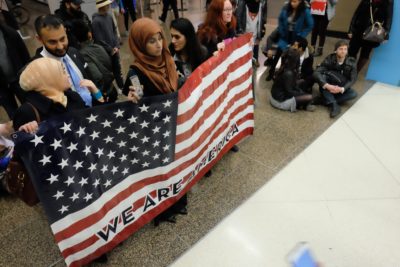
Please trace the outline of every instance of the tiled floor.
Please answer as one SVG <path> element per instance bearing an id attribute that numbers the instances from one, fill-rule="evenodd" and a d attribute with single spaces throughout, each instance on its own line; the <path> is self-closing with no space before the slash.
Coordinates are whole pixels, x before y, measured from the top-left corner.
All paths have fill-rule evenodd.
<path id="1" fill-rule="evenodd" d="M 400 117 L 399 113 L 400 89 L 382 84 L 376 84 L 354 105 L 307 148 L 242 205 L 226 218 L 197 244 L 170 266 L 288 266 L 284 258 L 297 242 L 304 241 L 309 242 L 316 257 L 325 267 L 336 266 L 362 266 L 367 267 L 398 266 L 400 259 L 398 251 L 400 242 L 400 216 L 397 211 L 400 204 L 400 188 L 398 154 L 400 150 Z"/>
<path id="2" fill-rule="evenodd" d="M 383 266 L 375 263 L 382 257 L 388 263 L 384 266 L 393 266 L 399 256 L 390 254 L 395 248 L 400 235 L 394 228 L 399 225 L 399 216 L 390 214 L 398 207 L 400 169 L 396 155 L 399 150 L 399 142 L 393 142 L 399 135 L 398 112 L 391 108 L 400 106 L 396 90 L 392 88 L 370 90 L 352 109 L 341 117 L 327 132 L 323 133 L 336 120 L 330 120 L 326 109 L 320 106 L 314 113 L 306 112 L 289 113 L 275 110 L 268 104 L 271 82 L 265 82 L 264 66 L 257 70 L 255 125 L 255 135 L 241 142 L 239 153 L 229 153 L 214 167 L 212 177 L 201 179 L 189 194 L 189 215 L 179 216 L 177 224 L 162 224 L 157 228 L 147 225 L 110 253 L 107 266 L 165 266 L 170 264 L 186 251 L 190 251 L 176 262 L 176 266 L 280 266 L 284 264 L 282 256 L 299 240 L 309 240 L 318 256 L 328 266 Z M 65 266 L 54 240 L 41 207 L 28 208 L 14 197 L 0 198 L 0 266 Z M 197 26 L 204 16 L 204 1 L 191 0 L 187 2 L 191 11 L 183 13 Z M 274 30 L 279 1 L 271 1 L 267 34 Z M 133 60 L 123 36 L 122 65 L 124 74 Z M 354 88 L 361 95 L 366 92 L 373 82 L 364 80 L 364 70 Z M 46 7 L 29 0 L 25 0 L 36 15 L 46 12 Z M 26 42 L 32 55 L 39 44 L 33 38 Z M 327 39 L 325 53 L 332 51 L 335 39 Z M 148 15 L 155 19 L 160 15 L 160 6 L 152 6 L 156 11 Z M 22 30 L 34 36 L 32 25 Z M 256 194 L 244 204 L 240 205 L 258 190 Z M 343 113 L 350 107 L 350 103 L 343 108 Z M 381 252 L 381 247 L 389 247 L 386 251 Z M 210 235 L 206 236 L 216 225 L 217 227 Z M 218 225 L 225 218 L 233 212 L 231 216 Z M 323 58 L 318 58 L 316 64 Z"/>

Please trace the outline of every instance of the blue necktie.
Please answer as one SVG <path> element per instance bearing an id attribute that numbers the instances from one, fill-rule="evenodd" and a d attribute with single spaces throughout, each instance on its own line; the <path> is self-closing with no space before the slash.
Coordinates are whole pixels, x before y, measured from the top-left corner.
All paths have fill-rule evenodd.
<path id="1" fill-rule="evenodd" d="M 78 74 L 72 66 L 69 61 L 70 60 L 65 57 L 63 57 L 63 59 L 64 65 L 65 65 L 70 76 L 75 89 L 77 92 L 81 97 L 87 106 L 92 106 L 92 99 L 91 95 L 89 91 L 86 87 L 81 87 L 80 84 L 80 80 L 81 80 Z"/>

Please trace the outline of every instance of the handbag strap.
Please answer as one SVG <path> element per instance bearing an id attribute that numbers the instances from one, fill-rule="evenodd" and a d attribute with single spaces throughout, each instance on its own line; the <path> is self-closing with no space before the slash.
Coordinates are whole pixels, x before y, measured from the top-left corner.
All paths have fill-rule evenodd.
<path id="1" fill-rule="evenodd" d="M 374 24 L 373 14 L 372 9 L 372 0 L 370 0 L 370 17 L 372 25 Z"/>
<path id="2" fill-rule="evenodd" d="M 27 104 L 31 106 L 31 107 L 34 111 L 37 123 L 40 123 L 41 121 L 39 113 L 35 106 L 29 102 L 26 102 Z"/>

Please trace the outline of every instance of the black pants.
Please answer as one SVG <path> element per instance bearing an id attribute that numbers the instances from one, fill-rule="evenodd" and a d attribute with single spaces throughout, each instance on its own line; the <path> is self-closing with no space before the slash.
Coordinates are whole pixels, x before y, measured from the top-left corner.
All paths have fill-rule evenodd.
<path id="1" fill-rule="evenodd" d="M 371 52 L 374 47 L 374 44 L 370 42 L 367 42 L 362 39 L 362 35 L 358 34 L 353 34 L 353 36 L 349 44 L 349 56 L 353 57 L 357 59 L 357 55 L 360 50 L 360 59 L 368 59 Z"/>
<path id="2" fill-rule="evenodd" d="M 0 93 L 0 105 L 2 105 L 7 113 L 11 121 L 11 119 L 13 119 L 14 114 L 18 107 L 15 96 L 18 95 L 20 90 L 18 82 L 14 82 L 10 84 L 8 84 L 8 88 L 1 88 Z M 21 96 L 19 96 L 19 100 L 22 101 Z"/>
<path id="3" fill-rule="evenodd" d="M 18 23 L 14 16 L 11 12 L 2 10 L 1 11 L 0 13 L 2 13 L 6 24 L 10 27 L 16 30 L 20 30 Z"/>
<path id="4" fill-rule="evenodd" d="M 124 21 L 125 27 L 128 32 L 129 29 L 129 16 L 130 16 L 133 23 L 136 19 L 136 13 L 135 8 L 133 5 L 132 0 L 126 0 L 122 3 L 124 4 L 125 13 L 123 14 L 124 16 Z"/>
<path id="5" fill-rule="evenodd" d="M 124 84 L 122 73 L 120 59 L 120 54 L 118 53 L 120 52 L 116 53 L 111 57 L 112 61 L 112 63 L 113 73 L 117 84 L 120 89 L 122 89 Z"/>
<path id="6" fill-rule="evenodd" d="M 318 35 L 319 37 L 319 47 L 323 47 L 325 42 L 327 29 L 329 22 L 328 18 L 326 13 L 324 16 L 318 15 L 314 15 L 312 16 L 314 20 L 314 26 L 312 31 L 311 42 L 311 46 L 315 46 L 317 41 Z"/>
<path id="7" fill-rule="evenodd" d="M 279 48 L 278 48 L 274 57 L 272 61 L 271 68 L 270 66 L 269 72 L 269 76 L 273 77 L 273 76 L 275 73 L 275 69 L 278 62 L 280 58 L 283 53 L 283 51 Z"/>
<path id="8" fill-rule="evenodd" d="M 253 48 L 253 58 L 258 61 L 259 55 L 259 45 L 254 45 Z"/>
<path id="9" fill-rule="evenodd" d="M 314 78 L 311 74 L 310 76 L 305 77 L 302 79 L 297 81 L 297 84 L 301 90 L 309 94 L 312 94 L 312 88 L 315 82 Z"/>
<path id="10" fill-rule="evenodd" d="M 339 93 L 337 94 L 333 94 L 326 90 L 321 87 L 320 88 L 320 92 L 324 99 L 326 105 L 329 105 L 334 103 L 341 104 L 357 97 L 357 93 L 352 89 L 350 88 L 346 90 L 343 94 Z"/>
<path id="11" fill-rule="evenodd" d="M 177 0 L 163 0 L 163 8 L 162 15 L 160 17 L 161 20 L 164 21 L 166 20 L 167 15 L 169 7 L 170 5 L 174 13 L 175 19 L 179 18 L 179 16 L 177 4 Z"/>
<path id="12" fill-rule="evenodd" d="M 272 50 L 275 43 L 276 44 L 279 40 L 279 35 L 278 28 L 277 28 L 267 37 L 266 42 L 266 43 L 263 49 L 263 52 L 266 53 L 269 51 L 267 50 Z"/>

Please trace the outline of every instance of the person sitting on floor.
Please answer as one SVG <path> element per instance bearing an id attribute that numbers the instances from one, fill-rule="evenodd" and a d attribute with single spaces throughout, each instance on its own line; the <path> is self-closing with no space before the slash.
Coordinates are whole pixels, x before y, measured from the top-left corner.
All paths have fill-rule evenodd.
<path id="1" fill-rule="evenodd" d="M 276 74 L 276 77 L 272 87 L 271 94 L 270 102 L 272 106 L 278 109 L 294 112 L 298 109 L 303 108 L 309 111 L 314 111 L 316 107 L 312 105 L 312 95 L 304 92 L 299 88 L 296 82 L 299 70 L 300 54 L 296 49 L 291 48 L 283 54 L 282 59 L 282 64 Z"/>
<path id="2" fill-rule="evenodd" d="M 312 94 L 312 87 L 314 83 L 313 70 L 314 57 L 313 55 L 314 51 L 312 47 L 308 46 L 308 40 L 300 36 L 297 36 L 291 47 L 299 51 L 300 55 L 300 59 L 299 74 L 297 78 L 297 84 L 303 91 Z M 280 58 L 277 64 L 277 68 L 278 70 L 282 62 Z"/>
<path id="3" fill-rule="evenodd" d="M 341 110 L 339 105 L 356 97 L 357 93 L 350 87 L 353 86 L 357 79 L 357 71 L 356 60 L 353 58 L 348 56 L 348 49 L 349 45 L 347 41 L 343 40 L 339 40 L 335 45 L 335 52 L 327 56 L 314 73 L 315 80 L 319 85 L 319 90 L 323 98 L 316 102 L 330 107 L 330 117 L 333 118 L 340 114 Z"/>

